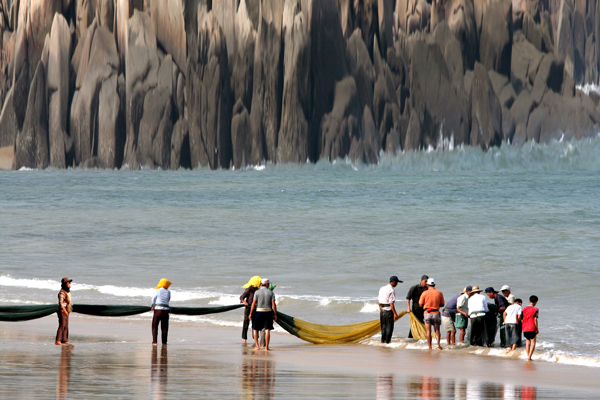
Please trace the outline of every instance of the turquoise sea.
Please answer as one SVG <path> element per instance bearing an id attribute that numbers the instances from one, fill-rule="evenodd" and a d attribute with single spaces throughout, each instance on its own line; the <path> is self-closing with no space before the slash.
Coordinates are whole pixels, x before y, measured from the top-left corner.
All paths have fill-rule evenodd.
<path id="1" fill-rule="evenodd" d="M 573 142 L 557 142 L 547 145 L 527 144 L 521 148 L 506 146 L 483 153 L 480 149 L 445 147 L 441 150 L 383 156 L 379 164 L 367 166 L 342 160 L 302 165 L 262 165 L 239 170 L 120 171 L 100 170 L 28 170 L 0 172 L 0 305 L 55 303 L 60 277 L 74 278 L 72 290 L 75 303 L 148 305 L 157 282 L 164 277 L 172 280 L 172 305 L 205 306 L 237 303 L 243 286 L 253 274 L 269 278 L 275 284 L 279 310 L 315 323 L 344 324 L 377 319 L 376 294 L 392 273 L 405 281 L 395 289 L 403 311 L 405 293 L 424 273 L 434 278 L 447 300 L 468 284 L 499 288 L 506 283 L 526 303 L 531 294 L 539 295 L 540 331 L 538 346 L 540 360 L 600 367 L 599 322 L 594 310 L 600 299 L 600 137 Z M 242 327 L 239 313 L 186 318 L 197 323 Z M 424 343 L 407 342 L 408 318 L 398 321 L 392 347 L 425 347 Z M 501 349 L 492 349 L 491 354 L 501 356 Z M 476 353 L 475 348 L 455 350 Z"/>

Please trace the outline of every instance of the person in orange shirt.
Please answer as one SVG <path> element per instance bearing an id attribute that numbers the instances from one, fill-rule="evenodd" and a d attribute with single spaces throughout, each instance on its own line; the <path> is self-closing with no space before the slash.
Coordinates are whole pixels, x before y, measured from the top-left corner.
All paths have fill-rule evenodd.
<path id="1" fill-rule="evenodd" d="M 441 338 L 440 330 L 441 320 L 440 308 L 444 308 L 445 301 L 442 293 L 435 288 L 435 282 L 433 278 L 429 278 L 427 281 L 428 290 L 424 291 L 419 300 L 419 304 L 424 310 L 424 320 L 429 348 L 432 349 L 432 340 L 431 327 L 433 326 L 436 334 L 438 349 L 442 349 L 440 342 Z"/>

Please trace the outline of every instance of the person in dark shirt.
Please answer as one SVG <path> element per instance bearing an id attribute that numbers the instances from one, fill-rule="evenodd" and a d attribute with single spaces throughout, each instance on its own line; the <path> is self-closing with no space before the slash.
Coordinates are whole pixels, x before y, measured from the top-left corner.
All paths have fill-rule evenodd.
<path id="1" fill-rule="evenodd" d="M 407 313 L 414 313 L 414 315 L 420 322 L 424 324 L 424 312 L 423 308 L 419 304 L 419 300 L 423 292 L 427 290 L 427 280 L 430 278 L 426 275 L 422 275 L 420 283 L 411 287 L 408 292 L 406 297 L 407 305 Z M 409 330 L 408 338 L 413 338 L 412 332 Z M 412 308 L 411 305 L 411 299 L 412 301 Z"/>
<path id="2" fill-rule="evenodd" d="M 455 323 L 456 319 L 457 309 L 457 302 L 459 297 L 463 295 L 463 293 L 459 293 L 450 299 L 446 304 L 442 311 L 442 324 L 446 332 L 447 344 L 450 345 L 455 345 L 456 331 Z"/>
<path id="3" fill-rule="evenodd" d="M 503 296 L 498 296 L 498 291 L 495 291 L 493 287 L 489 287 L 484 290 L 493 303 L 488 300 L 488 304 L 489 310 L 485 317 L 487 330 L 487 337 L 488 339 L 487 346 L 490 347 L 494 344 L 496 334 L 498 326 L 498 314 L 502 315 L 506 309 L 508 303 Z"/>
<path id="4" fill-rule="evenodd" d="M 245 289 L 243 293 L 240 297 L 240 302 L 245 305 L 244 319 L 243 323 L 242 334 L 243 343 L 246 344 L 247 342 L 247 334 L 250 322 L 249 316 L 255 292 L 257 291 L 260 286 L 262 279 L 258 276 L 254 276 L 242 287 Z"/>

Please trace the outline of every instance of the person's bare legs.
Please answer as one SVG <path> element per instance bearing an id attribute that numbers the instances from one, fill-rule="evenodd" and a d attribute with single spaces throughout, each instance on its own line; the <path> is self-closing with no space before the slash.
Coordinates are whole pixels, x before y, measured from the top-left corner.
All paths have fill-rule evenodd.
<path id="1" fill-rule="evenodd" d="M 455 345 L 456 332 L 455 330 L 447 333 L 447 344 L 450 345 Z"/>
<path id="2" fill-rule="evenodd" d="M 432 349 L 432 339 L 431 328 L 431 324 L 425 323 L 426 333 L 427 340 L 429 348 L 430 349 Z M 438 339 L 439 341 L 439 337 L 438 335 Z"/>
<path id="3" fill-rule="evenodd" d="M 464 339 L 466 334 L 466 329 L 462 328 L 460 328 L 460 330 L 459 339 L 460 343 L 464 343 Z"/>
<path id="4" fill-rule="evenodd" d="M 259 344 L 259 339 L 258 330 L 253 330 L 253 336 L 255 343 L 255 350 L 259 350 L 260 349 Z"/>
<path id="5" fill-rule="evenodd" d="M 270 331 L 269 329 L 265 329 L 265 348 L 266 350 L 270 350 L 269 343 L 270 345 Z"/>
<path id="6" fill-rule="evenodd" d="M 532 361 L 532 356 L 536 346 L 536 337 L 532 338 L 534 339 L 528 339 L 526 342 L 526 350 L 528 357 L 528 361 Z"/>
<path id="7" fill-rule="evenodd" d="M 441 340 L 441 336 L 440 327 L 441 326 L 437 325 L 435 326 L 434 327 L 435 331 L 437 340 L 438 349 L 442 349 L 440 342 Z M 429 347 L 431 350 L 431 331 L 429 334 Z"/>

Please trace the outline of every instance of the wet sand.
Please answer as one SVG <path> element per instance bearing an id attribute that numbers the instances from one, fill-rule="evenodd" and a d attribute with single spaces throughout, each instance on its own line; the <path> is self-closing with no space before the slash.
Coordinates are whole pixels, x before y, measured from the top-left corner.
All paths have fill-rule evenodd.
<path id="1" fill-rule="evenodd" d="M 171 320 L 168 346 L 151 346 L 150 321 L 83 317 L 76 314 L 71 317 L 70 340 L 74 346 L 54 346 L 57 319 L 52 315 L 39 320 L 15 323 L 0 323 L 0 393 L 10 394 L 10 398 L 44 399 L 109 398 L 139 399 L 199 398 L 271 398 L 292 399 L 319 398 L 386 399 L 397 398 L 420 399 L 442 398 L 473 399 L 504 399 L 539 398 L 585 399 L 595 398 L 600 391 L 597 368 L 537 362 L 529 363 L 519 359 L 502 359 L 450 351 L 400 349 L 377 345 L 310 345 L 284 332 L 274 332 L 272 336 L 272 351 L 254 351 L 251 344 L 243 346 L 238 328 L 216 327 Z"/>
<path id="2" fill-rule="evenodd" d="M 11 170 L 14 156 L 14 150 L 12 146 L 8 146 L 6 147 L 0 147 L 0 170 Z"/>

